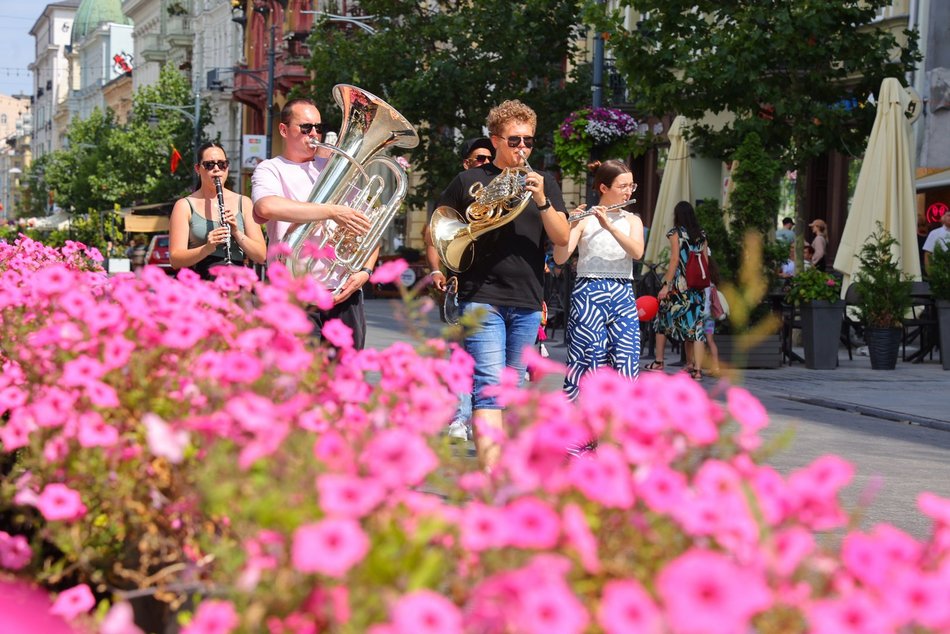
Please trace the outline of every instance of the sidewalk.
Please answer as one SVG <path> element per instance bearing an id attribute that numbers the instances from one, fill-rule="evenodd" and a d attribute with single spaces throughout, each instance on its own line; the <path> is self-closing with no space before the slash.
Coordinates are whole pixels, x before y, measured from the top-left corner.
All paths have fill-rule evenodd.
<path id="1" fill-rule="evenodd" d="M 775 369 L 749 369 L 741 371 L 740 383 L 752 392 L 824 407 L 855 412 L 887 420 L 909 423 L 950 431 L 950 371 L 944 371 L 936 352 L 933 361 L 927 360 L 922 363 L 903 363 L 899 357 L 895 370 L 871 370 L 869 357 L 853 354 L 853 360 L 848 359 L 847 350 L 842 348 L 839 352 L 839 367 L 833 370 L 810 370 L 801 363 L 785 365 Z M 566 358 L 566 350 L 559 331 L 558 337 L 547 345 L 551 357 L 563 362 Z M 799 347 L 796 351 L 802 359 L 805 353 Z M 703 381 L 712 385 L 714 380 L 707 378 Z"/>
<path id="2" fill-rule="evenodd" d="M 921 363 L 903 363 L 899 358 L 895 371 L 871 370 L 869 357 L 855 355 L 853 360 L 848 359 L 847 351 L 839 350 L 839 367 L 834 370 L 808 370 L 801 364 L 765 370 L 743 370 L 740 382 L 751 392 L 830 408 L 856 412 L 877 418 L 913 424 L 950 431 L 950 371 L 943 371 L 936 352 L 934 360 Z M 396 341 L 406 340 L 405 329 L 397 315 L 399 301 L 372 300 L 365 302 L 368 324 L 367 347 L 385 347 Z M 546 343 L 551 358 L 561 362 L 566 361 L 566 348 L 563 344 L 563 331 L 558 331 L 555 337 Z M 425 328 L 427 336 L 438 336 L 442 328 L 437 315 Z M 704 382 L 709 388 L 716 383 L 708 377 Z"/>

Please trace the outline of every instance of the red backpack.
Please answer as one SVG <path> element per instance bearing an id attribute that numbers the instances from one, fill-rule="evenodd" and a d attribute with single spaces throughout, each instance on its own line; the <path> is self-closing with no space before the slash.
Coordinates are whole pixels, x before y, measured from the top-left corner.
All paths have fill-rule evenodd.
<path id="1" fill-rule="evenodd" d="M 708 249 L 704 240 L 699 247 L 694 248 L 691 244 L 689 247 L 689 253 L 685 270 L 685 277 L 687 288 L 694 290 L 701 290 L 710 286 L 710 278 L 708 258 Z"/>

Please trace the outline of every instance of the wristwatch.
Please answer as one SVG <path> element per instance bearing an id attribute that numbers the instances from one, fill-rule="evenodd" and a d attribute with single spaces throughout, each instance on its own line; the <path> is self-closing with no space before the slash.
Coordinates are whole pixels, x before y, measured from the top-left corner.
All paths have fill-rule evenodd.
<path id="1" fill-rule="evenodd" d="M 551 203 L 549 199 L 545 197 L 545 200 L 543 204 L 537 207 L 539 211 L 544 211 L 551 207 Z"/>
<path id="2" fill-rule="evenodd" d="M 368 267 L 362 267 L 359 272 L 365 272 L 368 276 L 372 276 L 373 272 L 373 269 Z"/>

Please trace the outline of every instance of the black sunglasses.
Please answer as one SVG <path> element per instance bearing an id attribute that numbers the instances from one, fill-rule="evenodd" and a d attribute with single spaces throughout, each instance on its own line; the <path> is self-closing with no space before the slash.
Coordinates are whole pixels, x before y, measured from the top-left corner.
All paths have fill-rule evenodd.
<path id="1" fill-rule="evenodd" d="M 308 135 L 312 130 L 316 129 L 316 132 L 321 135 L 325 135 L 327 128 L 327 124 L 321 123 L 306 123 L 302 124 L 297 124 L 303 134 Z"/>
<path id="2" fill-rule="evenodd" d="M 476 164 L 482 164 L 491 161 L 491 155 L 477 155 L 467 159 Z"/>
<path id="3" fill-rule="evenodd" d="M 227 170 L 230 164 L 229 160 L 220 160 L 216 161 L 202 161 L 201 164 L 206 170 L 210 171 L 216 166 L 222 170 Z"/>
<path id="4" fill-rule="evenodd" d="M 534 143 L 534 136 L 518 136 L 502 137 L 499 135 L 495 135 L 507 141 L 508 148 L 516 148 L 523 142 L 526 148 L 532 148 Z"/>

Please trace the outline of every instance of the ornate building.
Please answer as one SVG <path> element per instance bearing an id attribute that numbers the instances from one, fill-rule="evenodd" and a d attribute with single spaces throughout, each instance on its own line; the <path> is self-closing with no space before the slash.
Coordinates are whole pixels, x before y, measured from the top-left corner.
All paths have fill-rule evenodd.
<path id="1" fill-rule="evenodd" d="M 80 0 L 62 0 L 47 5 L 28 33 L 35 38 L 35 61 L 28 66 L 34 76 L 33 111 L 33 154 L 37 157 L 62 147 L 69 120 L 56 119 L 57 110 L 67 101 L 69 94 L 69 73 L 66 50 L 71 40 L 74 17 L 80 4 Z"/>
<path id="2" fill-rule="evenodd" d="M 121 0 L 82 0 L 74 19 L 68 57 L 70 61 L 70 82 L 73 89 L 70 95 L 70 119 L 75 116 L 85 120 L 96 107 L 103 111 L 106 106 L 105 90 L 107 85 L 125 75 L 131 68 L 130 63 L 133 59 L 132 23 L 122 12 Z M 116 88 L 129 85 L 125 82 L 110 86 L 110 101 L 117 104 L 123 99 L 121 95 L 115 95 Z"/>

